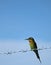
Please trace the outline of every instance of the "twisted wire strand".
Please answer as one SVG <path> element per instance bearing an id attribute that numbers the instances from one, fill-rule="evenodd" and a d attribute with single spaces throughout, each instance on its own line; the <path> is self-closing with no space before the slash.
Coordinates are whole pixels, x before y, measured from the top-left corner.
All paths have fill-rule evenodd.
<path id="1" fill-rule="evenodd" d="M 5 51 L 0 52 L 0 54 L 11 55 L 11 54 L 15 54 L 19 52 L 23 52 L 22 53 L 31 51 L 36 50 L 40 50 L 38 51 L 43 50 L 51 49 L 51 47 L 47 47 L 49 48 L 41 48 L 29 50 L 21 50 L 15 51 L 11 51 L 3 52 Z"/>

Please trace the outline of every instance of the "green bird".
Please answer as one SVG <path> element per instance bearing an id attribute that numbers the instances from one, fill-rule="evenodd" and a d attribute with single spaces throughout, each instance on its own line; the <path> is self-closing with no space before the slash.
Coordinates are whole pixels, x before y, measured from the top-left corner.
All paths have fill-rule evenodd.
<path id="1" fill-rule="evenodd" d="M 36 55 L 40 62 L 41 62 L 39 54 L 37 49 L 37 45 L 33 37 L 28 37 L 30 38 L 25 39 L 29 41 L 29 44 L 32 51 L 33 49 L 33 53 L 34 51 Z"/>

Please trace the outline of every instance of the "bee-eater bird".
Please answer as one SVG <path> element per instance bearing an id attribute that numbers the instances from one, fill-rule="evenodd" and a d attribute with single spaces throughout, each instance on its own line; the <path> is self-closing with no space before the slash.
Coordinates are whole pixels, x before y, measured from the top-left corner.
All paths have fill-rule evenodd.
<path id="1" fill-rule="evenodd" d="M 38 52 L 37 45 L 33 37 L 28 37 L 30 38 L 25 39 L 29 41 L 29 43 L 31 50 L 33 50 L 35 53 L 40 62 L 41 62 L 40 57 Z"/>

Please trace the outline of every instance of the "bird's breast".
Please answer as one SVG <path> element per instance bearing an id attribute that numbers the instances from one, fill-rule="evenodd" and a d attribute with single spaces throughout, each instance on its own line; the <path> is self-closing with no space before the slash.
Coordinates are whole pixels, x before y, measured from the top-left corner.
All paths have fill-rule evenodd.
<path id="1" fill-rule="evenodd" d="M 30 43 L 30 48 L 32 49 L 36 48 L 35 47 L 34 43 Z"/>

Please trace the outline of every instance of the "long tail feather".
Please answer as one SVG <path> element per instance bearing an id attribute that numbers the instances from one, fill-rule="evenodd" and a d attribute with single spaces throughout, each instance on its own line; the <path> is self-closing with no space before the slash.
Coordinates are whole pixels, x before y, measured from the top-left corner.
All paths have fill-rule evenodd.
<path id="1" fill-rule="evenodd" d="M 41 64 L 41 62 L 40 57 L 38 53 L 38 50 L 34 50 L 35 53 Z"/>

